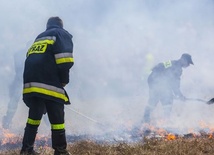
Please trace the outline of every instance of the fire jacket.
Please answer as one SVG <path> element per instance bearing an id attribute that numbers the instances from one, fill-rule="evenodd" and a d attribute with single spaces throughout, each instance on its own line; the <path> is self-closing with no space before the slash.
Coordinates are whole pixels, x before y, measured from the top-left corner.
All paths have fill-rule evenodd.
<path id="1" fill-rule="evenodd" d="M 52 100 L 66 104 L 70 104 L 68 95 L 63 87 L 63 84 L 69 84 L 69 69 L 73 66 L 74 62 L 73 55 L 73 48 L 72 35 L 64 29 L 54 25 L 54 26 L 49 27 L 42 33 L 38 35 L 33 44 L 29 49 L 27 53 L 25 63 L 23 77 L 24 86 L 23 87 L 23 100 L 28 97 L 36 96 Z"/>
<path id="2" fill-rule="evenodd" d="M 153 68 L 151 73 L 148 78 L 148 82 L 151 89 L 155 89 L 160 91 L 158 92 L 167 93 L 167 92 L 169 93 L 178 97 L 179 97 L 183 96 L 180 90 L 180 78 L 182 74 L 182 67 L 179 61 L 175 60 L 170 60 L 162 63 L 160 63 Z"/>

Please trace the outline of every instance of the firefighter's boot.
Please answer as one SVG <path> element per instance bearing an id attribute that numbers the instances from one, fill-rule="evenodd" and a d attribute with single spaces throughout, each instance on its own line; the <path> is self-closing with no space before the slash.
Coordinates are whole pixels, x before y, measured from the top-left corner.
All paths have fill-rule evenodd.
<path id="1" fill-rule="evenodd" d="M 37 132 L 37 129 L 34 129 L 27 127 L 25 129 L 22 145 L 22 148 L 20 154 L 23 155 L 39 155 L 39 153 L 37 153 L 37 152 L 33 150 L 35 140 Z"/>
<path id="2" fill-rule="evenodd" d="M 52 146 L 54 150 L 55 150 L 54 155 L 70 155 L 70 153 L 66 150 L 67 146 L 65 131 L 66 130 L 62 130 L 58 131 L 52 130 Z"/>

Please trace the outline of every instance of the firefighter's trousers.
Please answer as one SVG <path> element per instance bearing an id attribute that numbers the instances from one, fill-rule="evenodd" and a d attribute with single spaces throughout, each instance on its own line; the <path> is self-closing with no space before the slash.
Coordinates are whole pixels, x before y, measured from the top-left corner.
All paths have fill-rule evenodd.
<path id="1" fill-rule="evenodd" d="M 148 123 L 150 122 L 150 116 L 153 111 L 159 102 L 161 102 L 162 106 L 163 106 L 164 118 L 169 118 L 172 109 L 173 101 L 173 94 L 171 90 L 171 89 L 157 85 L 153 84 L 150 84 L 149 87 L 149 97 L 148 104 L 145 108 L 144 116 L 143 121 L 143 122 Z"/>
<path id="2" fill-rule="evenodd" d="M 23 100 L 29 108 L 29 110 L 28 119 L 26 124 L 25 131 L 23 139 L 23 143 L 22 150 L 24 150 L 30 152 L 33 150 L 33 146 L 37 132 L 39 126 L 44 112 L 47 112 L 51 126 L 51 130 L 52 146 L 56 153 L 57 152 L 65 152 L 66 150 L 67 145 L 65 133 L 64 122 L 64 104 L 41 98 L 37 97 L 33 97 L 29 98 Z"/>

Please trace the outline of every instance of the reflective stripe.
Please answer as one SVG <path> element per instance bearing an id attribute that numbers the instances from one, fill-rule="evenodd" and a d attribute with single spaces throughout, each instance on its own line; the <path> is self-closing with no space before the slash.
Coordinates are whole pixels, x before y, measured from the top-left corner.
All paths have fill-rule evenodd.
<path id="1" fill-rule="evenodd" d="M 163 62 L 164 67 L 167 68 L 171 67 L 172 65 L 171 61 L 169 60 L 170 61 Z"/>
<path id="2" fill-rule="evenodd" d="M 58 98 L 64 100 L 66 103 L 68 100 L 68 99 L 66 95 L 65 96 L 65 91 L 63 89 L 53 86 L 41 83 L 33 82 L 29 83 L 25 83 L 24 85 L 23 94 L 36 92 L 37 93 L 43 94 Z"/>
<path id="3" fill-rule="evenodd" d="M 36 54 L 40 53 L 44 53 L 46 51 L 48 44 L 49 44 L 53 45 L 56 40 L 56 37 L 54 36 L 50 36 L 46 37 L 38 38 L 33 44 L 28 51 L 27 56 L 29 56 L 31 54 L 36 53 Z"/>
<path id="4" fill-rule="evenodd" d="M 58 53 L 60 54 L 55 54 L 55 57 L 56 59 L 59 58 L 72 57 L 73 59 L 73 54 L 71 53 Z"/>
<path id="5" fill-rule="evenodd" d="M 23 93 L 23 94 L 36 92 L 37 93 L 43 94 L 54 97 L 64 100 L 66 103 L 68 100 L 68 98 L 63 94 L 58 93 L 50 90 L 47 90 L 43 88 L 32 87 L 30 88 L 24 88 Z"/>
<path id="6" fill-rule="evenodd" d="M 29 82 L 31 83 L 26 83 L 24 84 L 24 88 L 36 87 L 43 88 L 54 91 L 60 93 L 65 94 L 64 90 L 60 88 L 50 85 L 42 83 L 36 82 Z"/>
<path id="7" fill-rule="evenodd" d="M 65 128 L 64 122 L 63 124 L 51 124 L 51 129 L 56 130 L 60 130 Z"/>
<path id="8" fill-rule="evenodd" d="M 55 54 L 56 64 L 60 64 L 65 63 L 74 62 L 73 54 L 71 53 L 58 53 L 60 54 Z"/>
<path id="9" fill-rule="evenodd" d="M 40 42 L 44 41 L 48 41 L 50 45 L 51 44 L 52 44 L 56 41 L 56 37 L 54 36 L 45 36 L 47 37 L 42 37 L 35 40 L 35 42 L 37 42 L 42 41 Z"/>
<path id="10" fill-rule="evenodd" d="M 40 125 L 41 120 L 35 120 L 28 118 L 27 123 L 33 125 Z"/>
<path id="11" fill-rule="evenodd" d="M 65 63 L 74 62 L 74 59 L 72 58 L 59 58 L 61 59 L 56 59 L 56 64 L 60 64 Z"/>

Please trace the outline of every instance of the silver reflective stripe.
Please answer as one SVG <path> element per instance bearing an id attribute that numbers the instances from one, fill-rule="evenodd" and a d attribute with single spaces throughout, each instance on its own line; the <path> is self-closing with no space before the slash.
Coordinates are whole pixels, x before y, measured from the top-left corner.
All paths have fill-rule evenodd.
<path id="1" fill-rule="evenodd" d="M 26 83 L 24 84 L 24 88 L 37 87 L 42 88 L 56 92 L 60 93 L 65 95 L 65 93 L 63 89 L 53 86 L 41 83 L 35 82 L 29 82 L 31 83 Z"/>
<path id="2" fill-rule="evenodd" d="M 56 41 L 56 37 L 54 36 L 45 36 L 47 37 L 43 37 L 36 39 L 36 41 L 35 42 L 43 40 L 53 40 L 55 42 Z"/>
<path id="3" fill-rule="evenodd" d="M 60 54 L 55 54 L 55 59 L 64 58 L 69 57 L 73 58 L 73 53 L 58 53 Z"/>

